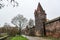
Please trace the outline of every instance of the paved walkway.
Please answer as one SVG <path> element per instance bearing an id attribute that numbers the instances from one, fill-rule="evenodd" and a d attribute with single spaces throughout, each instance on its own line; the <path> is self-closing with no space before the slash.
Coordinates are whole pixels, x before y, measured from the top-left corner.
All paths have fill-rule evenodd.
<path id="1" fill-rule="evenodd" d="M 30 40 L 51 40 L 49 39 L 45 39 L 41 37 L 35 37 L 29 36 L 21 35 L 29 39 Z"/>

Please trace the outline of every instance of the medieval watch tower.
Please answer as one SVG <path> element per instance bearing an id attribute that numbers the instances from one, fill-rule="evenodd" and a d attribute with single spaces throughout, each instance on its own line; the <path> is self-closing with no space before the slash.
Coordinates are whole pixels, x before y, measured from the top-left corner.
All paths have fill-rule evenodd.
<path id="1" fill-rule="evenodd" d="M 43 36 L 44 34 L 44 28 L 43 23 L 46 22 L 46 14 L 41 5 L 40 4 L 39 2 L 38 4 L 37 11 L 36 9 L 34 13 L 35 17 L 35 30 L 36 36 Z"/>

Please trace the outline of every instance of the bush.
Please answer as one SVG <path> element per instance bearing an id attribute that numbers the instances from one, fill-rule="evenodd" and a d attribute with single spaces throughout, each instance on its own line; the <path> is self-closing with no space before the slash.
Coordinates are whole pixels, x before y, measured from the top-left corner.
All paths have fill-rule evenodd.
<path id="1" fill-rule="evenodd" d="M 19 31 L 15 28 L 13 28 L 7 33 L 11 36 L 14 36 L 18 34 Z"/>

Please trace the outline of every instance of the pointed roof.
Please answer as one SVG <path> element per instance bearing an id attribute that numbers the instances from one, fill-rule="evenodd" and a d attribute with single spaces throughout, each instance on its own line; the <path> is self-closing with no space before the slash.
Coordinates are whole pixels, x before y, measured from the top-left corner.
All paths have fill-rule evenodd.
<path id="1" fill-rule="evenodd" d="M 37 8 L 37 11 L 43 11 L 43 9 L 39 1 Z"/>

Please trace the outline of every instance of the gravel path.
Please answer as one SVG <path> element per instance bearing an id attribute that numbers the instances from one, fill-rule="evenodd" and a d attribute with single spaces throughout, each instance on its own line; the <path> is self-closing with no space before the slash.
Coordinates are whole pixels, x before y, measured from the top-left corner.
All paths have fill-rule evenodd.
<path id="1" fill-rule="evenodd" d="M 51 40 L 49 39 L 45 39 L 41 37 L 35 37 L 29 36 L 21 35 L 29 39 L 30 40 Z"/>

